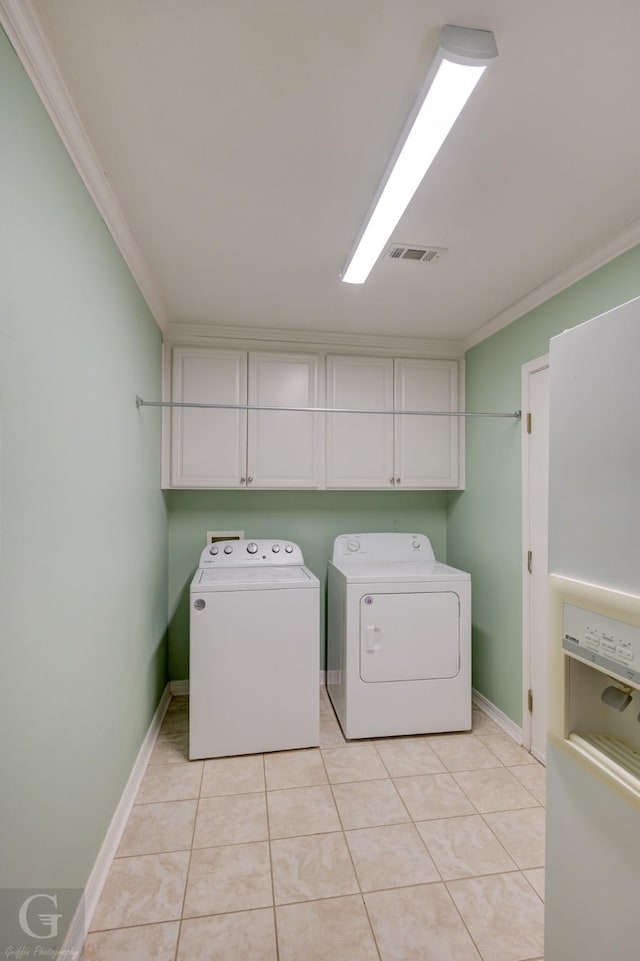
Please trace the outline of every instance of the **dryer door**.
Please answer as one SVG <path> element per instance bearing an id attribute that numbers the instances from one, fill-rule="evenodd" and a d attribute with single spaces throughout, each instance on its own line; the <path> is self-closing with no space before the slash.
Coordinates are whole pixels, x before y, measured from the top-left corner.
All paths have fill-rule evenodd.
<path id="1" fill-rule="evenodd" d="M 452 678 L 458 674 L 460 665 L 459 644 L 459 620 L 460 602 L 457 593 L 449 591 L 418 593 L 385 593 L 364 595 L 360 601 L 360 677 L 365 682 L 379 682 Z"/>

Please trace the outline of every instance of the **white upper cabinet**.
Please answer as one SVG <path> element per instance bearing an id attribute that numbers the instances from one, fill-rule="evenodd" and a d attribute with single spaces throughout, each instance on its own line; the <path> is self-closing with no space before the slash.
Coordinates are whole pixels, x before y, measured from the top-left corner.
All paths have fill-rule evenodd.
<path id="1" fill-rule="evenodd" d="M 464 473 L 460 462 L 464 429 L 460 416 L 402 415 L 402 411 L 459 412 L 459 365 L 457 361 L 288 351 L 242 350 L 193 346 L 173 348 L 166 383 L 171 385 L 171 400 L 176 404 L 232 405 L 230 409 L 176 407 L 165 417 L 165 477 L 172 488 L 214 488 L 453 489 L 462 486 Z M 336 414 L 294 409 L 324 407 L 351 411 Z M 259 410 L 232 409 L 233 405 L 263 408 Z"/>
<path id="2" fill-rule="evenodd" d="M 322 415 L 295 411 L 282 412 L 264 411 L 250 411 L 248 430 L 248 467 L 251 486 L 265 488 L 318 487 L 322 480 L 320 468 Z M 319 361 L 317 356 L 292 353 L 277 354 L 253 352 L 249 354 L 249 384 L 248 397 L 250 405 L 288 407 L 318 407 Z"/>
<path id="3" fill-rule="evenodd" d="M 192 488 L 231 487 L 243 486 L 246 474 L 247 411 L 189 408 L 174 408 L 172 412 L 171 439 L 171 486 Z M 182 403 L 221 404 L 247 404 L 247 363 L 246 352 L 203 348 L 177 348 L 173 350 L 172 401 Z"/>
<path id="4" fill-rule="evenodd" d="M 328 414 L 327 433 L 327 486 L 339 488 L 452 488 L 459 486 L 459 417 L 375 414 Z M 376 410 L 455 411 L 459 410 L 457 362 L 448 360 L 396 359 L 375 357 L 329 356 L 327 360 L 327 406 Z"/>
<path id="5" fill-rule="evenodd" d="M 172 415 L 171 446 L 171 486 L 192 488 L 285 487 L 317 487 L 321 482 L 320 465 L 321 415 L 308 413 L 174 408 Z M 172 401 L 182 403 L 225 404 L 297 407 L 318 407 L 319 361 L 317 355 L 223 350 L 196 347 L 173 349 Z"/>
<path id="6" fill-rule="evenodd" d="M 403 488 L 456 488 L 459 483 L 459 417 L 399 415 L 394 417 L 395 486 Z M 395 410 L 458 411 L 458 364 L 452 361 L 413 359 L 395 359 L 394 404 Z"/>
<path id="7" fill-rule="evenodd" d="M 393 415 L 361 414 L 327 414 L 327 487 L 346 488 L 390 488 L 394 471 Z M 327 407 L 375 410 L 393 410 L 393 359 L 381 357 L 327 356 Z"/>

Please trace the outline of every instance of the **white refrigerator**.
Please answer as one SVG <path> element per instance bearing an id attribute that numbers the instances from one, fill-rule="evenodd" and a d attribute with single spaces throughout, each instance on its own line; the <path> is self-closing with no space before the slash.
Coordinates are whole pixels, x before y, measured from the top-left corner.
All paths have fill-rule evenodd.
<path id="1" fill-rule="evenodd" d="M 549 739 L 547 755 L 547 821 L 545 961 L 636 961 L 640 956 L 640 297 L 561 334 L 551 340 L 549 523 L 550 617 L 549 638 Z"/>

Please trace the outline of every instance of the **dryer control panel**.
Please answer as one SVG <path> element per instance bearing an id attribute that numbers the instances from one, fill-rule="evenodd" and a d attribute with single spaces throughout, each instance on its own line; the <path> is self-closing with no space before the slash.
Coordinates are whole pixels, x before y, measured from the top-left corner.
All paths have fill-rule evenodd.
<path id="1" fill-rule="evenodd" d="M 426 563 L 435 561 L 435 556 L 429 539 L 425 534 L 402 533 L 359 533 L 339 535 L 334 542 L 332 560 L 343 564 L 351 559 L 361 565 L 369 563 L 392 563 L 413 562 Z"/>
<path id="2" fill-rule="evenodd" d="M 207 546 L 201 554 L 199 568 L 264 566 L 303 565 L 304 561 L 300 547 L 293 542 L 268 539 L 237 539 L 226 541 L 222 540 Z"/>

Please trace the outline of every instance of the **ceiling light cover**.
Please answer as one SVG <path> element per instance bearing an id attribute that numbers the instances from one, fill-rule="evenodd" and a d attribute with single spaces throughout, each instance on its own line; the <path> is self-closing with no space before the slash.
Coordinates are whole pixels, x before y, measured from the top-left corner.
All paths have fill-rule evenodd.
<path id="1" fill-rule="evenodd" d="M 341 278 L 344 282 L 357 284 L 364 282 L 484 71 L 489 61 L 498 55 L 493 32 L 452 26 L 444 26 L 437 52 L 380 184 L 366 220 Z"/>

